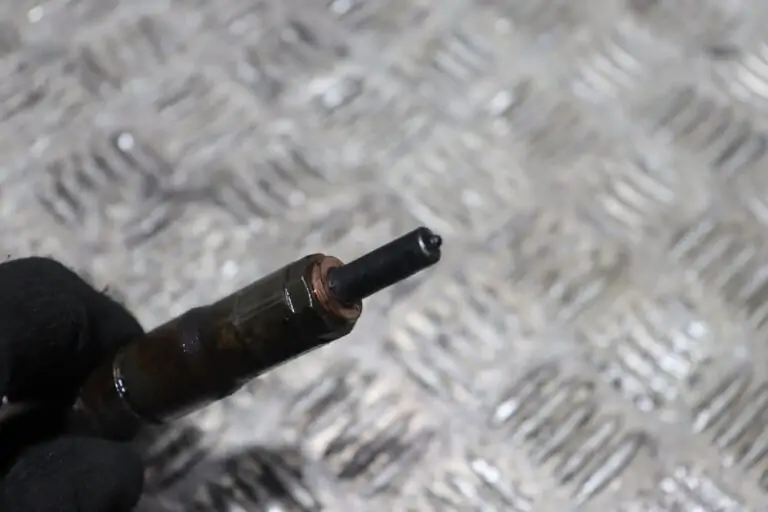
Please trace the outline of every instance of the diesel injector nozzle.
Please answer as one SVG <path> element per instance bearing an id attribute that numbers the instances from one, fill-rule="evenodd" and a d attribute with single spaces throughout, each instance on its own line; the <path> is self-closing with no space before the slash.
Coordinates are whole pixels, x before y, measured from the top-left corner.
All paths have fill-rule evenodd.
<path id="1" fill-rule="evenodd" d="M 192 309 L 127 345 L 95 371 L 82 387 L 73 412 L 73 422 L 104 437 L 120 440 L 132 438 L 142 426 L 170 421 L 232 394 L 247 382 L 274 367 L 350 333 L 362 311 L 362 300 L 438 262 L 441 256 L 441 238 L 428 229 L 421 227 L 347 264 L 331 256 L 316 254 L 299 259 L 213 304 Z"/>

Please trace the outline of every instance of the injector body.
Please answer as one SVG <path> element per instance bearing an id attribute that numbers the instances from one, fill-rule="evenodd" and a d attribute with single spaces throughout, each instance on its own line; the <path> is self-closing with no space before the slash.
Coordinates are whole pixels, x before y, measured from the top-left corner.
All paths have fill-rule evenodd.
<path id="1" fill-rule="evenodd" d="M 303 257 L 213 304 L 192 309 L 127 345 L 93 372 L 82 388 L 72 414 L 74 427 L 116 440 L 130 439 L 145 425 L 171 421 L 232 394 L 249 381 L 272 368 L 351 333 L 361 313 L 364 298 L 437 262 L 440 258 L 441 239 L 426 228 L 420 228 L 346 265 L 334 257 L 320 254 Z"/>

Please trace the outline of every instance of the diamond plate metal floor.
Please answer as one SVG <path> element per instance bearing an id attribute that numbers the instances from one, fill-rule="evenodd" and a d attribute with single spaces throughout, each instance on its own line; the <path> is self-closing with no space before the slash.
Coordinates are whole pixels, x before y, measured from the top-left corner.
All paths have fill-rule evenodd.
<path id="1" fill-rule="evenodd" d="M 122 296 L 147 326 L 231 291 L 287 260 L 318 249 L 349 258 L 423 222 L 446 235 L 447 260 L 437 270 L 371 301 L 363 323 L 352 337 L 272 373 L 243 392 L 172 428 L 147 436 L 148 510 L 395 511 L 742 511 L 763 509 L 768 500 L 768 346 L 768 173 L 766 166 L 768 107 L 768 9 L 763 3 L 729 0 L 614 0 L 513 2 L 500 0 L 218 0 L 13 0 L 0 5 L 0 248 L 6 255 L 53 254 Z"/>

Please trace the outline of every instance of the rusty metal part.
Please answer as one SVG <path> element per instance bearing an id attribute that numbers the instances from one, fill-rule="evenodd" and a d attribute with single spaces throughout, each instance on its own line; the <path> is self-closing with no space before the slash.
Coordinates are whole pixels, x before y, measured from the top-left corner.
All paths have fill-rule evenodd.
<path id="1" fill-rule="evenodd" d="M 173 420 L 232 394 L 253 378 L 304 353 L 342 337 L 352 330 L 362 311 L 362 298 L 338 300 L 329 286 L 329 271 L 345 269 L 340 259 L 315 253 L 300 259 L 211 305 L 192 309 L 123 348 L 109 361 L 96 370 L 82 388 L 74 409 L 73 427 L 89 430 L 113 439 L 131 439 L 144 424 L 158 424 Z M 404 270 L 398 275 L 391 273 L 392 265 L 384 269 L 390 273 L 385 278 L 393 284 L 439 261 L 439 248 L 434 248 L 433 257 L 399 265 Z M 412 234 L 425 230 L 421 228 L 398 240 L 412 240 L 411 244 L 401 242 L 390 258 L 412 259 L 416 253 L 411 245 L 421 243 L 421 238 Z M 373 281 L 381 281 L 375 270 L 368 274 Z"/>

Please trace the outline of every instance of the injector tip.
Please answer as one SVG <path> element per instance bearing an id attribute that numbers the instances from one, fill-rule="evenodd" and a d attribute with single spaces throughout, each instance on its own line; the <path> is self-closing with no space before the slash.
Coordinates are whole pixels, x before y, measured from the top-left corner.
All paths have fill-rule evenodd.
<path id="1" fill-rule="evenodd" d="M 425 227 L 421 227 L 376 249 L 352 262 L 329 271 L 328 280 L 330 293 L 340 301 L 344 303 L 360 300 L 409 277 L 437 263 L 441 257 L 440 248 L 444 239 Z"/>
<path id="2" fill-rule="evenodd" d="M 442 246 L 443 240 L 441 236 L 434 234 L 433 234 L 426 239 L 426 244 L 427 249 L 432 250 L 438 249 Z"/>
<path id="3" fill-rule="evenodd" d="M 428 228 L 423 226 L 418 228 L 411 233 L 426 258 L 432 260 L 440 258 L 440 249 L 443 243 L 443 238 Z"/>

